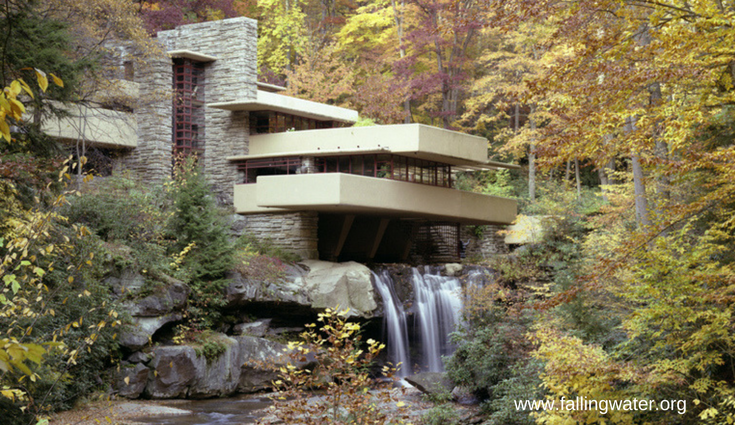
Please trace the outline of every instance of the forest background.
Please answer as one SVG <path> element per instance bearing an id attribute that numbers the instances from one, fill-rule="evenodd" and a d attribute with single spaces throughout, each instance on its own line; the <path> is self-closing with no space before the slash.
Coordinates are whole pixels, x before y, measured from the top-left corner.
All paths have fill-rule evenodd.
<path id="1" fill-rule="evenodd" d="M 96 244 L 116 240 L 109 232 L 63 219 L 75 211 L 64 183 L 83 160 L 63 164 L 63 150 L 37 130 L 45 114 L 56 114 L 53 101 L 83 104 L 107 86 L 105 39 L 129 39 L 144 51 L 156 49 L 149 35 L 175 25 L 245 15 L 259 20 L 258 63 L 261 81 L 287 86 L 290 95 L 358 110 L 363 118 L 377 124 L 420 122 L 487 137 L 492 158 L 522 164 L 522 172 L 490 171 L 463 176 L 456 183 L 462 189 L 518 198 L 523 213 L 547 216 L 544 241 L 508 256 L 484 260 L 500 272 L 498 282 L 474 294 L 465 311 L 466 324 L 455 336 L 460 349 L 448 363 L 450 377 L 481 395 L 488 423 L 732 423 L 735 418 L 735 325 L 733 317 L 733 272 L 735 84 L 735 3 L 718 0 L 479 1 L 469 0 L 171 0 L 155 2 L 91 0 L 82 5 L 70 0 L 34 1 L 6 0 L 3 4 L 0 122 L 3 137 L 0 170 L 3 291 L 1 317 L 6 328 L 0 351 L 3 403 L 32 405 L 36 412 L 63 407 L 99 384 L 92 376 L 97 365 L 108 364 L 118 313 L 107 305 L 108 295 L 99 285 L 102 263 L 95 260 Z M 553 411 L 530 414 L 514 411 L 513 399 L 579 397 L 606 399 L 687 400 L 687 413 L 668 411 Z M 134 261 L 161 260 L 158 266 L 175 275 L 178 266 L 163 264 L 189 246 L 156 229 L 135 230 L 151 250 Z M 150 198 L 131 198 L 144 218 L 170 212 L 144 210 Z M 73 394 L 59 395 L 55 404 L 37 396 L 63 389 Z M 19 119 L 29 104 L 35 112 L 32 120 Z M 72 298 L 74 308 L 58 308 Z M 89 356 L 79 368 L 77 357 Z M 200 294 L 218 290 L 200 287 Z"/>

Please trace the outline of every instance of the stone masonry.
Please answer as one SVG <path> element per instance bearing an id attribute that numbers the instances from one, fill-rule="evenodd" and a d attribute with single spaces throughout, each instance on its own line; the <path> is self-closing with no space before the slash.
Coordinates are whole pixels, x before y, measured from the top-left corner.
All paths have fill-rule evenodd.
<path id="1" fill-rule="evenodd" d="M 487 258 L 498 254 L 507 253 L 508 249 L 504 241 L 504 236 L 502 232 L 507 226 L 484 225 L 479 227 L 482 229 L 479 233 L 474 231 L 477 226 L 462 226 L 460 239 L 465 242 L 470 241 L 465 252 L 466 258 Z"/>
<path id="2" fill-rule="evenodd" d="M 136 118 L 138 125 L 138 146 L 128 154 L 123 156 L 115 168 L 128 171 L 147 183 L 160 184 L 167 178 L 171 176 L 172 159 L 172 128 L 171 123 L 172 109 L 172 69 L 171 60 L 162 54 L 159 58 L 151 57 L 136 71 L 135 80 L 139 85 L 140 94 L 136 111 Z"/>
<path id="3" fill-rule="evenodd" d="M 168 51 L 187 50 L 215 57 L 216 61 L 205 63 L 205 104 L 237 101 L 252 100 L 257 97 L 257 21 L 245 17 L 220 21 L 215 21 L 182 26 L 170 31 L 159 32 L 158 37 Z M 206 137 L 203 144 L 204 150 L 202 157 L 203 166 L 221 204 L 231 205 L 233 201 L 233 186 L 238 180 L 237 166 L 226 160 L 228 156 L 248 154 L 249 127 L 247 112 L 239 111 L 234 112 L 205 107 L 205 131 Z"/>
<path id="4" fill-rule="evenodd" d="M 206 104 L 256 99 L 257 95 L 257 22 L 247 17 L 182 26 L 173 30 L 158 32 L 158 39 L 164 51 L 186 50 L 214 57 L 214 61 L 205 64 L 204 111 L 204 125 L 201 133 L 206 137 L 199 145 L 204 148 L 201 160 L 219 202 L 231 206 L 233 199 L 233 186 L 238 180 L 238 173 L 235 165 L 226 160 L 228 156 L 248 154 L 248 113 L 240 111 L 234 112 L 206 107 Z M 116 166 L 116 170 L 127 170 L 146 183 L 160 184 L 171 175 L 173 155 L 172 119 L 173 111 L 172 87 L 173 83 L 172 62 L 168 56 L 163 55 L 156 59 L 149 59 L 136 72 L 135 79 L 139 84 L 141 101 L 136 110 L 138 125 L 138 146 L 120 159 Z"/>
<path id="5" fill-rule="evenodd" d="M 318 240 L 317 236 L 318 216 L 316 212 L 295 212 L 297 213 L 264 214 L 246 215 L 245 232 L 259 239 L 264 240 L 268 239 L 271 245 L 296 254 L 305 259 L 318 259 Z"/>
<path id="6" fill-rule="evenodd" d="M 186 25 L 172 30 L 159 32 L 158 38 L 168 51 L 187 50 L 215 57 L 215 61 L 208 64 L 206 71 L 206 103 L 212 103 L 251 100 L 257 98 L 257 21 L 249 18 L 237 18 Z"/>

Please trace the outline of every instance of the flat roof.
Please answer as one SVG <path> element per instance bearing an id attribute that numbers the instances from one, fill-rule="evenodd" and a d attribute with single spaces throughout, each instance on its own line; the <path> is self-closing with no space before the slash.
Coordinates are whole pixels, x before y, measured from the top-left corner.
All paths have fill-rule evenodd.
<path id="1" fill-rule="evenodd" d="M 330 156 L 387 153 L 437 162 L 459 167 L 460 171 L 467 170 L 506 168 L 515 169 L 520 166 L 487 160 L 487 140 L 484 138 L 420 124 L 398 124 L 363 127 L 349 127 L 264 134 L 250 136 L 249 155 L 227 157 L 231 161 L 298 156 Z"/>
<path id="2" fill-rule="evenodd" d="M 288 88 L 285 87 L 263 82 L 257 81 L 259 82 L 256 82 L 258 88 L 268 92 L 275 92 L 284 91 Z"/>
<path id="3" fill-rule="evenodd" d="M 271 111 L 287 113 L 292 115 L 324 121 L 337 121 L 347 123 L 355 123 L 358 119 L 358 112 L 350 109 L 325 104 L 301 99 L 269 92 L 262 90 L 257 90 L 257 99 L 247 99 L 227 102 L 211 103 L 207 104 L 208 107 L 233 111 L 248 111 L 252 112 L 263 111 Z"/>
<path id="4" fill-rule="evenodd" d="M 200 53 L 189 50 L 181 49 L 179 50 L 174 50 L 166 52 L 173 58 L 184 58 L 193 60 L 201 62 L 212 62 L 217 60 L 217 58 L 213 56 Z"/>
<path id="5" fill-rule="evenodd" d="M 469 166 L 457 166 L 452 170 L 461 171 L 476 171 L 487 170 L 510 169 L 521 169 L 520 165 L 506 163 L 494 161 L 487 161 L 486 163 Z"/>

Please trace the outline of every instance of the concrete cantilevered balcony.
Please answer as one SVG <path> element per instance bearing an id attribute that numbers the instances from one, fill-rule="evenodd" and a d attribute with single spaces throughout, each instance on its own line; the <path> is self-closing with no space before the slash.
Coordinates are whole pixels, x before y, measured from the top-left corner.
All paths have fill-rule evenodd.
<path id="1" fill-rule="evenodd" d="M 255 135 L 250 135 L 249 155 L 227 158 L 231 160 L 244 160 L 267 157 L 298 156 L 318 156 L 366 153 L 390 153 L 453 165 L 487 164 L 487 140 L 483 138 L 420 124 L 403 124 L 362 127 L 353 127 L 302 131 Z M 510 169 L 515 166 L 507 165 Z"/>
<path id="2" fill-rule="evenodd" d="M 338 213 L 453 221 L 466 224 L 509 224 L 516 218 L 517 204 L 515 200 L 439 187 L 394 180 L 338 173 L 259 176 L 256 184 L 241 184 L 235 186 L 234 201 L 236 212 L 242 214 L 295 211 L 315 211 L 325 213 Z"/>
<path id="3" fill-rule="evenodd" d="M 137 130 L 137 121 L 135 115 L 131 113 L 112 110 L 99 107 L 76 106 L 64 107 L 69 116 L 61 118 L 52 118 L 45 121 L 42 127 L 44 133 L 57 139 L 72 142 L 83 140 L 88 144 L 109 148 L 136 148 L 138 143 Z"/>

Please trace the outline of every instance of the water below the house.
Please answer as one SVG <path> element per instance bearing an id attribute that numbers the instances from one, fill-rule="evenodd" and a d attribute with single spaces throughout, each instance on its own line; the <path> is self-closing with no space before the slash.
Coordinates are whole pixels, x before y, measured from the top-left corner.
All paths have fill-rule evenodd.
<path id="1" fill-rule="evenodd" d="M 373 275 L 377 289 L 383 298 L 384 306 L 384 330 L 389 359 L 392 363 L 404 365 L 399 371 L 399 376 L 404 377 L 416 371 L 440 372 L 444 370 L 442 356 L 451 355 L 455 348 L 449 337 L 461 320 L 462 298 L 462 289 L 459 278 L 441 275 L 427 266 L 420 268 L 411 268 L 411 279 L 416 302 L 407 311 L 404 307 L 403 301 L 397 298 L 394 281 L 385 269 Z M 411 324 L 413 332 L 408 331 Z"/>
<path id="2" fill-rule="evenodd" d="M 191 411 L 193 413 L 186 415 L 145 417 L 133 419 L 135 423 L 150 425 L 227 425 L 254 424 L 259 417 L 262 410 L 270 406 L 271 402 L 267 397 L 263 396 L 244 395 L 239 397 L 199 400 L 191 400 L 184 403 L 176 403 L 174 407 Z"/>

